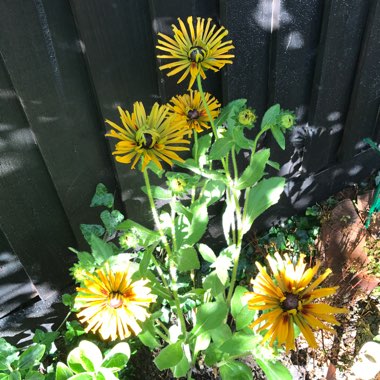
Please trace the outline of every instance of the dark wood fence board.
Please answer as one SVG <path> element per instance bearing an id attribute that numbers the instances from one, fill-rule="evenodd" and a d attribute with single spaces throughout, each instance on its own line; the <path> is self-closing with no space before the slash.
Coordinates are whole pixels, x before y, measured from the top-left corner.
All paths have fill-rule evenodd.
<path id="1" fill-rule="evenodd" d="M 216 22 L 218 22 L 219 16 L 219 8 L 217 0 L 192 0 L 184 2 L 176 0 L 149 0 L 153 29 L 153 38 L 155 46 L 158 39 L 157 33 L 160 32 L 168 35 L 172 35 L 172 31 L 171 24 L 178 26 L 177 18 L 181 18 L 187 27 L 187 17 L 192 16 L 194 21 L 198 17 L 208 18 L 211 17 Z M 180 76 L 167 77 L 168 70 L 162 71 L 158 70 L 159 86 L 162 103 L 169 102 L 172 96 L 186 93 L 189 82 L 189 77 L 179 84 L 177 82 Z M 215 73 L 210 70 L 206 72 L 207 78 L 204 82 L 204 89 L 214 95 L 217 99 L 222 100 L 221 79 L 220 73 Z M 159 61 L 156 58 L 157 66 L 171 62 L 167 60 Z M 155 48 L 155 56 L 163 53 Z M 197 89 L 196 84 L 194 84 L 193 89 Z"/>
<path id="2" fill-rule="evenodd" d="M 103 182 L 113 191 L 116 187 L 114 174 L 105 139 L 103 135 L 104 131 L 94 100 L 72 14 L 68 3 L 60 0 L 45 0 L 27 1 L 14 0 L 0 2 L 0 19 L 1 23 L 0 46 L 6 64 L 29 121 L 59 197 L 78 242 L 85 245 L 78 225 L 84 222 L 90 223 L 98 220 L 98 210 L 88 208 L 97 183 Z"/>
<path id="3" fill-rule="evenodd" d="M 269 63 L 269 48 L 272 14 L 271 12 L 272 6 L 271 2 L 246 0 L 240 1 L 238 7 L 235 0 L 223 0 L 221 3 L 221 12 L 222 24 L 228 29 L 229 33 L 228 37 L 232 39 L 235 47 L 233 51 L 235 56 L 233 65 L 226 65 L 223 69 L 223 80 L 224 104 L 232 100 L 240 98 L 246 98 L 248 105 L 255 109 L 259 117 L 263 116 L 267 106 Z"/>
<path id="4" fill-rule="evenodd" d="M 93 82 L 103 119 L 108 118 L 116 122 L 120 122 L 117 106 L 131 110 L 134 101 L 142 101 L 147 109 L 159 99 L 150 15 L 147 0 L 119 0 L 111 2 L 100 0 L 89 2 L 85 0 L 76 0 L 70 2 L 88 65 L 88 69 Z M 145 206 L 141 207 L 146 198 L 140 189 L 143 184 L 142 174 L 135 170 L 131 170 L 129 165 L 116 164 L 116 170 L 121 189 L 121 197 L 126 206 L 126 211 L 141 223 L 150 218 Z M 99 130 L 104 133 L 107 128 L 103 120 Z M 109 141 L 112 150 L 116 141 Z"/>
<path id="5" fill-rule="evenodd" d="M 374 137 L 375 131 L 377 114 L 380 103 L 380 34 L 380 1 L 372 1 L 369 13 L 369 17 L 362 48 L 354 86 L 351 96 L 351 100 L 341 145 L 338 153 L 340 162 L 351 158 L 363 148 L 363 138 L 368 137 Z"/>
<path id="6" fill-rule="evenodd" d="M 55 189 L 27 122 L 21 106 L 2 59 L 0 59 L 0 113 L 1 117 L 0 140 L 0 227 L 7 239 L 13 251 L 18 257 L 38 292 L 40 297 L 44 299 L 51 295 L 56 289 L 60 289 L 70 281 L 68 271 L 70 255 L 66 249 L 66 245 L 74 245 L 75 241 L 66 216 L 62 208 Z"/>
<path id="7" fill-rule="evenodd" d="M 303 169 L 309 173 L 320 171 L 336 160 L 336 154 L 342 135 L 350 98 L 355 72 L 368 13 L 368 1 L 329 0 L 325 4 L 323 19 L 323 24 L 314 79 L 312 98 L 310 104 L 309 121 L 309 127 L 314 128 L 315 133 L 311 137 L 307 146 L 303 162 Z"/>
<path id="8" fill-rule="evenodd" d="M 38 294 L 32 283 L 26 273 L 22 265 L 17 256 L 12 250 L 3 232 L 0 229 L 0 319 L 24 303 L 33 298 L 38 296 Z"/>

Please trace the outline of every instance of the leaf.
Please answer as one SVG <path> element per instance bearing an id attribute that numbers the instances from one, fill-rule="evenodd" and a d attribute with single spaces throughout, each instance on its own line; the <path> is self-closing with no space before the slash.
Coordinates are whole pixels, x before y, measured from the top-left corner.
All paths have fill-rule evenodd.
<path id="1" fill-rule="evenodd" d="M 42 358 L 45 352 L 45 346 L 41 344 L 35 344 L 29 348 L 21 354 L 18 363 L 18 368 L 21 370 L 25 370 L 30 369 L 34 366 L 37 365 Z"/>
<path id="2" fill-rule="evenodd" d="M 221 293 L 225 290 L 225 287 L 219 278 L 215 270 L 205 277 L 203 284 L 203 288 L 206 290 L 210 289 L 211 293 L 214 297 Z"/>
<path id="3" fill-rule="evenodd" d="M 236 115 L 245 105 L 247 101 L 246 99 L 237 99 L 230 102 L 224 107 L 223 107 L 219 116 L 215 121 L 215 125 L 218 126 L 222 125 L 223 123 L 227 122 L 227 124 L 231 124 L 232 120 L 232 118 L 236 116 Z"/>
<path id="4" fill-rule="evenodd" d="M 200 200 L 201 203 L 206 202 L 208 207 L 209 206 L 215 203 L 221 199 L 225 192 L 226 186 L 223 181 L 212 180 L 208 180 L 205 187 L 204 188 L 202 196 Z"/>
<path id="5" fill-rule="evenodd" d="M 243 172 L 236 184 L 235 188 L 239 190 L 244 189 L 253 185 L 257 182 L 263 177 L 264 173 L 265 167 L 268 162 L 270 154 L 270 149 L 264 149 L 252 155 L 249 165 Z"/>
<path id="6" fill-rule="evenodd" d="M 227 361 L 219 368 L 221 377 L 222 380 L 251 380 L 253 379 L 253 375 L 251 370 L 246 364 L 236 361 Z"/>
<path id="7" fill-rule="evenodd" d="M 107 231 L 110 235 L 114 234 L 118 225 L 124 220 L 124 215 L 117 210 L 110 211 L 106 210 L 105 209 L 102 213 L 101 211 L 100 217 Z"/>
<path id="8" fill-rule="evenodd" d="M 128 362 L 131 355 L 130 347 L 128 343 L 122 342 L 117 344 L 106 354 L 101 366 L 105 368 L 111 368 L 118 371 L 124 368 Z"/>
<path id="9" fill-rule="evenodd" d="M 193 211 L 193 215 L 189 229 L 188 234 L 184 239 L 187 244 L 191 246 L 198 242 L 204 234 L 207 228 L 208 222 L 208 218 L 207 205 L 203 203 L 199 203 L 201 204 L 196 204 L 191 207 L 192 213 Z"/>
<path id="10" fill-rule="evenodd" d="M 257 311 L 253 310 L 250 310 L 246 304 L 241 310 L 235 319 L 236 323 L 236 328 L 238 331 L 243 329 L 249 325 L 253 321 L 257 314 Z"/>
<path id="11" fill-rule="evenodd" d="M 8 375 L 7 380 L 22 380 L 21 375 L 19 371 L 13 371 Z"/>
<path id="12" fill-rule="evenodd" d="M 200 268 L 200 264 L 196 250 L 192 247 L 187 247 L 189 248 L 184 248 L 180 249 L 177 253 L 177 260 L 178 270 L 181 272 L 185 272 Z"/>
<path id="13" fill-rule="evenodd" d="M 233 128 L 232 133 L 233 139 L 236 145 L 239 149 L 237 149 L 237 153 L 238 152 L 242 149 L 250 149 L 251 147 L 251 140 L 247 139 L 244 134 L 244 127 L 240 126 L 235 126 L 235 128 Z"/>
<path id="14" fill-rule="evenodd" d="M 80 266 L 87 269 L 93 269 L 95 265 L 95 260 L 93 256 L 90 253 L 86 252 L 77 252 L 77 255 Z"/>
<path id="15" fill-rule="evenodd" d="M 279 126 L 275 125 L 274 124 L 271 128 L 271 133 L 272 131 L 273 136 L 278 144 L 282 150 L 285 150 L 285 138 L 284 134 Z"/>
<path id="16" fill-rule="evenodd" d="M 198 157 L 201 157 L 205 155 L 210 147 L 212 139 L 212 135 L 211 133 L 203 135 L 199 138 L 198 139 L 198 146 L 197 151 Z M 195 147 L 193 143 L 192 154 L 192 156 L 195 157 Z"/>
<path id="17" fill-rule="evenodd" d="M 278 170 L 276 171 L 280 170 L 280 164 L 276 162 L 269 160 L 268 160 L 267 164 L 272 167 L 276 170 Z"/>
<path id="18" fill-rule="evenodd" d="M 96 264 L 100 265 L 112 256 L 113 256 L 114 253 L 112 248 L 109 244 L 98 237 L 94 235 L 92 235 L 90 245 L 92 250 L 92 254 L 95 260 Z"/>
<path id="19" fill-rule="evenodd" d="M 288 369 L 278 361 L 274 362 L 268 361 L 261 357 L 255 357 L 255 360 L 260 367 L 264 372 L 268 379 L 269 380 L 292 380 L 293 378 Z"/>
<path id="20" fill-rule="evenodd" d="M 222 345 L 223 343 L 231 338 L 232 338 L 232 332 L 230 327 L 225 323 L 224 323 L 217 328 L 210 331 L 210 335 L 211 335 L 213 341 L 218 347 Z"/>
<path id="21" fill-rule="evenodd" d="M 253 320 L 257 313 L 255 310 L 250 310 L 245 299 L 245 295 L 248 291 L 247 289 L 241 286 L 237 286 L 235 290 L 234 294 L 231 300 L 231 313 L 236 323 L 236 330 L 240 330 L 248 326 Z"/>
<path id="22" fill-rule="evenodd" d="M 172 196 L 173 196 L 171 191 L 158 186 L 153 186 L 152 184 L 151 189 L 153 198 L 158 199 L 164 200 L 168 200 L 172 198 Z M 145 186 L 141 187 L 141 188 L 144 193 L 147 194 L 147 187 Z"/>
<path id="23" fill-rule="evenodd" d="M 63 363 L 62 362 L 58 362 L 56 369 L 56 375 L 55 380 L 66 380 L 75 374 L 70 370 L 70 368 Z"/>
<path id="24" fill-rule="evenodd" d="M 211 263 L 215 262 L 217 258 L 215 254 L 211 248 L 205 244 L 201 243 L 198 246 L 198 248 L 199 252 L 204 260 Z"/>
<path id="25" fill-rule="evenodd" d="M 210 160 L 219 160 L 227 155 L 232 148 L 234 144 L 234 141 L 229 138 L 225 137 L 222 137 L 215 141 L 211 148 L 209 156 Z"/>
<path id="26" fill-rule="evenodd" d="M 175 343 L 167 346 L 161 350 L 159 354 L 154 360 L 154 362 L 160 371 L 176 366 L 181 360 L 184 355 L 182 348 L 182 341 L 178 341 Z"/>
<path id="27" fill-rule="evenodd" d="M 225 352 L 232 356 L 238 355 L 242 355 L 245 353 L 250 352 L 256 348 L 261 338 L 257 335 L 248 335 L 242 332 L 238 332 L 233 335 L 230 339 L 225 342 L 219 347 L 221 351 Z"/>
<path id="28" fill-rule="evenodd" d="M 69 354 L 67 359 L 67 363 L 71 370 L 77 373 L 88 372 L 92 372 L 99 367 L 102 360 L 102 355 L 100 349 L 93 343 L 89 341 L 82 340 L 77 348 L 73 349 Z"/>
<path id="29" fill-rule="evenodd" d="M 119 230 L 135 234 L 139 241 L 139 245 L 146 247 L 159 241 L 160 237 L 159 233 L 151 230 L 141 225 L 140 224 L 129 219 L 128 219 L 118 225 Z"/>
<path id="30" fill-rule="evenodd" d="M 29 371 L 26 376 L 25 379 L 26 380 L 44 380 L 45 378 L 45 376 L 41 373 L 37 371 Z"/>
<path id="31" fill-rule="evenodd" d="M 227 242 L 230 240 L 229 234 L 231 229 L 232 223 L 233 222 L 235 217 L 234 214 L 234 210 L 235 210 L 233 205 L 232 202 L 228 202 L 230 203 L 227 203 L 226 208 L 223 214 L 222 219 L 222 224 L 223 228 L 224 236 Z"/>
<path id="32" fill-rule="evenodd" d="M 108 193 L 108 191 L 105 185 L 101 183 L 99 183 L 96 188 L 96 192 L 91 201 L 90 207 L 104 206 L 110 208 L 112 208 L 114 203 L 114 196 L 110 193 Z"/>
<path id="33" fill-rule="evenodd" d="M 228 310 L 227 305 L 223 302 L 212 302 L 201 305 L 198 309 L 196 315 L 196 323 L 192 331 L 195 336 L 200 334 L 216 328 L 223 323 L 224 320 L 227 316 Z"/>
<path id="34" fill-rule="evenodd" d="M 277 116 L 279 115 L 281 111 L 280 106 L 279 104 L 275 104 L 266 111 L 263 117 L 261 125 L 261 129 L 264 129 L 266 126 L 271 125 L 276 123 Z"/>
<path id="35" fill-rule="evenodd" d="M 139 272 L 141 277 L 144 277 L 150 263 L 154 249 L 156 248 L 156 245 L 153 245 L 149 247 L 144 251 L 142 259 L 139 265 Z"/>
<path id="36" fill-rule="evenodd" d="M 45 345 L 46 351 L 46 352 L 50 354 L 53 343 L 58 337 L 59 335 L 59 331 L 45 332 L 39 329 L 36 329 L 36 330 L 33 337 L 33 342 Z"/>
<path id="37" fill-rule="evenodd" d="M 105 368 L 100 368 L 96 376 L 96 380 L 117 380 L 120 378 L 113 373 L 111 369 Z"/>
<path id="38" fill-rule="evenodd" d="M 105 231 L 104 227 L 100 225 L 94 224 L 80 224 L 80 229 L 83 236 L 88 243 L 91 244 L 91 236 L 94 235 L 100 237 L 104 236 Z"/>
<path id="39" fill-rule="evenodd" d="M 178 364 L 173 367 L 170 368 L 175 378 L 180 378 L 185 377 L 187 373 L 190 369 L 190 365 L 189 361 L 186 357 L 184 354 Z"/>
<path id="40" fill-rule="evenodd" d="M 209 333 L 201 333 L 203 334 L 199 334 L 196 338 L 194 349 L 194 356 L 196 356 L 198 352 L 206 350 L 210 344 L 211 340 L 211 337 Z"/>
<path id="41" fill-rule="evenodd" d="M 89 373 L 80 373 L 78 374 L 73 376 L 68 380 L 94 380 L 93 374 Z"/>
<path id="42" fill-rule="evenodd" d="M 277 203 L 284 189 L 285 183 L 285 179 L 281 177 L 274 177 L 262 180 L 255 186 L 250 190 L 248 197 L 246 201 L 246 216 L 243 221 L 243 233 L 247 232 L 250 228 L 255 219 L 259 216 L 266 210 L 273 205 Z"/>
<path id="43" fill-rule="evenodd" d="M 142 331 L 138 336 L 138 337 L 143 344 L 148 347 L 152 349 L 154 349 L 160 346 L 160 344 L 156 337 L 156 335 L 154 325 L 152 318 L 148 319 L 142 323 Z"/>

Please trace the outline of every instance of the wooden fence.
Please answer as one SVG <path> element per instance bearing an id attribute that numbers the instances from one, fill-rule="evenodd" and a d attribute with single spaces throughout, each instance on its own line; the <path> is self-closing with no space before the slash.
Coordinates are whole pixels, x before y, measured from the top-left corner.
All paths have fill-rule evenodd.
<path id="1" fill-rule="evenodd" d="M 261 116 L 267 107 L 278 102 L 284 108 L 297 111 L 297 125 L 288 139 L 287 149 L 282 153 L 269 138 L 264 142 L 272 148 L 272 157 L 282 164 L 280 173 L 288 178 L 286 193 L 278 207 L 266 216 L 265 223 L 270 223 L 279 215 L 288 215 L 330 195 L 353 181 L 360 181 L 380 166 L 378 158 L 361 142 L 364 137 L 379 138 L 380 70 L 380 0 L 307 0 L 301 1 L 256 0 L 0 0 L 0 317 L 35 296 L 45 299 L 68 283 L 67 267 L 72 258 L 67 246 L 83 246 L 79 223 L 98 223 L 98 211 L 88 207 L 97 182 L 102 182 L 117 195 L 119 208 L 127 211 L 129 216 L 140 221 L 148 217 L 142 211 L 141 175 L 125 166 L 115 164 L 110 156 L 111 147 L 104 137 L 104 118 L 118 119 L 117 104 L 129 109 L 137 99 L 149 106 L 155 101 L 167 102 L 174 94 L 186 92 L 185 85 L 178 87 L 174 78 L 168 78 L 158 70 L 155 47 L 158 32 L 170 33 L 170 26 L 179 17 L 195 16 L 210 17 L 227 27 L 234 42 L 236 59 L 220 73 L 208 75 L 206 88 L 224 103 L 236 98 L 246 98 Z"/>

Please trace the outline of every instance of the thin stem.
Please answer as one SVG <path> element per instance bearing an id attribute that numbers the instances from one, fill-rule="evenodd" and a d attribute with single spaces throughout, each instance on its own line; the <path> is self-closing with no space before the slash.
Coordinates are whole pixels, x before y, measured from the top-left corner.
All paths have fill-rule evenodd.
<path id="1" fill-rule="evenodd" d="M 234 177 L 235 183 L 238 179 L 238 170 L 236 157 L 235 146 L 232 147 L 232 152 L 231 154 L 233 166 L 234 173 Z"/>
<path id="2" fill-rule="evenodd" d="M 56 330 L 57 331 L 59 331 L 61 329 L 68 319 L 72 312 L 70 310 L 64 319 L 61 323 Z"/>
<path id="3" fill-rule="evenodd" d="M 157 335 L 167 343 L 170 344 L 170 340 L 168 336 L 165 334 L 156 326 L 155 333 L 156 331 Z"/>
<path id="4" fill-rule="evenodd" d="M 168 284 L 164 276 L 164 274 L 158 262 L 153 253 L 152 252 L 151 258 L 160 277 L 162 281 L 162 282 L 166 288 L 169 288 Z"/>
<path id="5" fill-rule="evenodd" d="M 194 157 L 197 164 L 198 164 L 198 134 L 196 130 L 194 128 L 193 132 L 194 136 Z"/>

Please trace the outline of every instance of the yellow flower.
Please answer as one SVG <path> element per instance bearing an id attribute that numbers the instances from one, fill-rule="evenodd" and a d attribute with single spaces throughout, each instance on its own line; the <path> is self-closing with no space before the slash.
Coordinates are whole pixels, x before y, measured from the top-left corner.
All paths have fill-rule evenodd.
<path id="1" fill-rule="evenodd" d="M 180 129 L 186 129 L 190 132 L 194 129 L 199 133 L 203 131 L 203 128 L 209 129 L 211 127 L 207 124 L 210 121 L 203 103 L 199 92 L 197 91 L 190 90 L 190 94 L 178 95 L 171 99 L 171 104 L 167 105 L 170 111 L 172 122 Z M 220 109 L 220 103 L 213 96 L 206 92 L 205 98 L 212 117 L 214 119 L 219 115 Z"/>
<path id="2" fill-rule="evenodd" d="M 313 303 L 314 300 L 334 294 L 338 287 L 316 289 L 331 272 L 329 268 L 313 282 L 311 282 L 321 264 L 319 260 L 314 267 L 305 271 L 304 254 L 300 258 L 295 267 L 287 254 L 282 258 L 277 252 L 274 259 L 268 255 L 267 257 L 274 279 L 269 276 L 266 269 L 256 262 L 259 272 L 253 283 L 253 292 L 247 293 L 250 298 L 248 302 L 249 309 L 268 311 L 258 318 L 251 326 L 252 327 L 264 322 L 257 331 L 267 330 L 262 342 L 269 340 L 271 347 L 277 337 L 278 345 L 285 344 L 287 351 L 295 348 L 295 342 L 294 323 L 298 326 L 310 346 L 315 349 L 317 345 L 313 332 L 314 329 L 321 329 L 333 332 L 335 331 L 323 322 L 339 325 L 333 314 L 338 313 L 346 313 L 347 309 L 333 307 L 323 303 Z"/>
<path id="3" fill-rule="evenodd" d="M 173 38 L 160 33 L 157 34 L 162 38 L 158 40 L 157 48 L 169 54 L 157 56 L 161 59 L 170 59 L 174 60 L 173 62 L 160 66 L 160 70 L 170 69 L 168 76 L 174 75 L 182 71 L 184 71 L 177 83 L 181 82 L 190 74 L 189 90 L 195 82 L 198 73 L 204 80 L 206 77 L 205 70 L 210 69 L 216 72 L 220 70 L 225 64 L 232 64 L 231 58 L 235 56 L 231 54 L 226 54 L 234 47 L 231 40 L 222 42 L 222 39 L 229 33 L 223 26 L 217 29 L 216 25 L 211 26 L 211 19 L 197 18 L 196 27 L 194 28 L 192 16 L 187 18 L 188 29 L 182 20 L 178 18 L 179 26 L 179 30 L 174 24 L 172 27 L 174 34 Z"/>
<path id="4" fill-rule="evenodd" d="M 134 169 L 138 161 L 142 159 L 142 171 L 144 171 L 149 162 L 153 161 L 159 169 L 162 169 L 161 160 L 172 166 L 174 161 L 184 162 L 175 152 L 189 150 L 189 147 L 180 146 L 180 144 L 189 144 L 190 142 L 184 138 L 185 131 L 179 130 L 175 125 L 171 124 L 167 117 L 169 112 L 166 106 L 160 106 L 155 102 L 149 115 L 146 115 L 145 108 L 141 102 L 135 102 L 133 106 L 133 110 L 132 114 L 118 107 L 122 124 L 122 127 L 109 120 L 105 120 L 113 129 L 105 135 L 120 140 L 116 145 L 116 149 L 113 153 L 116 157 L 116 161 L 127 164 L 132 163 L 131 168 Z"/>
<path id="5" fill-rule="evenodd" d="M 83 283 L 83 287 L 77 288 L 78 294 L 75 300 L 77 308 L 82 309 L 77 315 L 81 323 L 86 324 L 85 332 L 99 333 L 103 340 L 108 340 L 125 339 L 133 333 L 137 335 L 142 330 L 137 321 L 144 321 L 149 315 L 147 309 L 151 303 L 156 300 L 156 296 L 150 293 L 151 289 L 145 286 L 148 280 L 141 280 L 132 282 L 131 278 L 132 272 L 130 262 L 125 262 L 122 266 L 113 271 L 107 263 L 103 268 L 99 269 L 93 274 L 87 272 Z"/>

